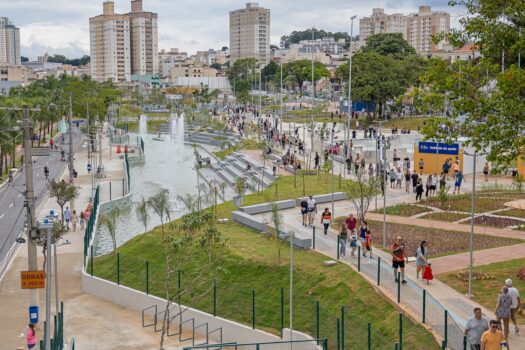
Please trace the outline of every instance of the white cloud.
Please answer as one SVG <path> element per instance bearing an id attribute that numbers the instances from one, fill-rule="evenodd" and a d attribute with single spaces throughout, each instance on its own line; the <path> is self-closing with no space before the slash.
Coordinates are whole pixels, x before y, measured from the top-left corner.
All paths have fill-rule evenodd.
<path id="1" fill-rule="evenodd" d="M 0 1 L 0 13 L 10 18 L 21 30 L 22 55 L 33 58 L 46 52 L 67 54 L 71 56 L 78 56 L 89 53 L 89 18 L 102 13 L 102 0 L 21 0 L 11 1 Z M 246 0 L 218 0 L 214 1 L 192 0 L 144 0 L 144 10 L 159 13 L 159 48 L 167 48 L 176 47 L 189 52 L 229 46 L 229 11 L 244 7 Z M 303 30 L 312 26 L 329 31 L 350 31 L 350 16 L 355 15 L 361 17 L 370 15 L 373 7 L 384 7 L 386 12 L 398 12 L 405 13 L 416 12 L 420 3 L 415 0 L 377 0 L 371 5 L 369 0 L 355 0 L 351 3 L 341 0 L 259 0 L 260 5 L 271 10 L 271 41 L 277 45 L 281 36 L 295 30 Z M 453 13 L 451 21 L 453 25 L 457 25 L 458 17 L 453 15 L 460 10 L 447 7 L 447 0 L 429 0 L 425 3 L 437 10 L 448 10 Z M 129 0 L 115 0 L 116 11 L 120 13 L 129 11 L 130 5 Z M 358 34 L 358 19 L 354 25 L 354 32 Z"/>

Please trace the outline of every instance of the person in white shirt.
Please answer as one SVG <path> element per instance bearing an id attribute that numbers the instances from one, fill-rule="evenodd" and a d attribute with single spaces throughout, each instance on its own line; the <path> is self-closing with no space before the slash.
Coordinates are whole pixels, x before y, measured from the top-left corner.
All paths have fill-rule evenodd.
<path id="1" fill-rule="evenodd" d="M 511 319 L 514 325 L 516 334 L 519 334 L 519 327 L 516 321 L 516 313 L 520 306 L 520 295 L 518 290 L 514 287 L 512 287 L 512 279 L 508 279 L 504 282 L 508 289 L 508 294 L 510 295 L 512 303 L 511 306 Z"/>
<path id="2" fill-rule="evenodd" d="M 316 202 L 313 196 L 309 196 L 309 198 L 307 199 L 307 203 L 308 223 L 311 228 L 312 227 L 317 210 Z"/>

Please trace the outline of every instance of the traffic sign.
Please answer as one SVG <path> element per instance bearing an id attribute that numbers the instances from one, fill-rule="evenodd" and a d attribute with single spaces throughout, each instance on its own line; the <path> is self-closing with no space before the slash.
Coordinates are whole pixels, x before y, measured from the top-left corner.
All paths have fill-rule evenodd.
<path id="1" fill-rule="evenodd" d="M 50 154 L 50 148 L 48 147 L 33 147 L 32 150 L 32 156 L 49 156 Z"/>
<path id="2" fill-rule="evenodd" d="M 45 288 L 45 271 L 41 270 L 42 271 L 21 271 L 21 289 L 40 289 Z"/>

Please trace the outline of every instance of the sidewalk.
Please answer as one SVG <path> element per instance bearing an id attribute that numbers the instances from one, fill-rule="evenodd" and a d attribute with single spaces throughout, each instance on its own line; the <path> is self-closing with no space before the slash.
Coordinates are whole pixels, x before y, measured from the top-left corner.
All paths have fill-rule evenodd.
<path id="1" fill-rule="evenodd" d="M 141 314 L 90 295 L 83 294 L 81 286 L 81 273 L 83 266 L 83 233 L 77 225 L 77 231 L 67 233 L 63 240 L 70 243 L 57 246 L 58 256 L 59 300 L 64 302 L 64 339 L 67 344 L 71 337 L 75 337 L 76 345 L 79 349 L 113 349 L 122 348 L 134 350 L 151 349 L 158 349 L 160 333 L 154 333 L 152 328 L 143 328 L 141 324 Z M 27 271 L 27 249 L 23 244 L 0 286 L 0 315 L 10 315 L 7 322 L 3 322 L 0 326 L 1 349 L 12 349 L 25 348 L 25 338 L 20 338 L 20 334 L 25 332 L 28 321 L 27 303 L 29 291 L 20 289 L 20 271 Z M 75 167 L 79 174 L 76 182 L 80 187 L 80 194 L 74 204 L 78 214 L 85 208 L 91 195 L 91 178 L 86 169 L 87 163 L 87 147 L 85 142 L 76 154 Z M 103 159 L 106 176 L 103 181 L 121 179 L 124 175 L 124 162 L 113 154 L 111 161 L 109 155 L 109 140 L 104 136 L 103 143 Z M 40 311 L 40 322 L 37 327 L 37 339 L 43 339 L 43 322 L 45 318 L 45 289 L 40 289 L 39 293 Z M 47 199 L 39 209 L 38 217 L 41 217 L 51 209 L 58 209 L 54 199 Z M 167 349 L 183 348 L 176 339 L 168 338 Z M 55 306 L 54 292 L 51 293 L 52 316 Z M 39 246 L 39 265 L 43 263 L 41 250 Z M 51 284 L 54 288 L 54 279 Z"/>

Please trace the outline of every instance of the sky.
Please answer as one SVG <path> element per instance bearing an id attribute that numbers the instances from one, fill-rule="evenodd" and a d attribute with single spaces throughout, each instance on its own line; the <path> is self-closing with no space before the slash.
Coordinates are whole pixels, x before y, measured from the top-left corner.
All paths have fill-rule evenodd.
<path id="1" fill-rule="evenodd" d="M 102 0 L 1 0 L 0 5 L 0 16 L 7 17 L 20 29 L 22 55 L 34 59 L 46 52 L 50 54 L 59 53 L 71 58 L 79 57 L 89 53 L 89 18 L 102 13 Z M 288 34 L 294 30 L 302 30 L 313 27 L 330 31 L 350 31 L 350 16 L 358 15 L 353 28 L 356 35 L 359 31 L 359 18 L 369 16 L 373 7 L 383 7 L 387 13 L 399 12 L 406 14 L 418 11 L 418 5 L 431 5 L 433 10 L 445 10 L 451 12 L 451 27 L 457 27 L 460 16 L 464 15 L 462 8 L 452 8 L 447 5 L 448 0 L 428 0 L 424 2 L 413 0 L 271 0 L 260 0 L 260 6 L 271 9 L 271 43 L 278 45 L 282 35 Z M 198 50 L 219 49 L 224 46 L 229 46 L 229 11 L 245 7 L 245 1 L 237 0 L 144 0 L 143 10 L 159 13 L 159 49 L 178 48 L 191 54 Z M 130 12 L 130 0 L 115 0 L 115 9 L 117 13 Z"/>

